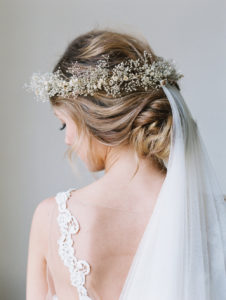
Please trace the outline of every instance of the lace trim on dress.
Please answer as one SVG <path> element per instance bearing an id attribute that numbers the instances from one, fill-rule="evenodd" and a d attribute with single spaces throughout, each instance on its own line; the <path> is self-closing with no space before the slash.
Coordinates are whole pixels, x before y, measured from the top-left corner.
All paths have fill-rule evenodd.
<path id="1" fill-rule="evenodd" d="M 85 276 L 90 273 L 90 265 L 84 260 L 79 260 L 74 256 L 75 252 L 73 246 L 73 240 L 71 237 L 72 234 L 76 234 L 79 230 L 79 224 L 76 218 L 72 216 L 70 212 L 67 208 L 67 200 L 70 196 L 72 190 L 75 190 L 75 188 L 70 188 L 65 192 L 61 192 L 57 193 L 56 197 L 56 201 L 58 205 L 59 213 L 58 218 L 57 216 L 57 221 L 59 225 L 61 233 L 61 237 L 59 238 L 57 242 L 59 246 L 58 251 L 59 256 L 60 256 L 64 263 L 64 265 L 68 267 L 70 273 L 70 277 L 71 283 L 75 288 L 76 286 L 79 296 L 79 300 L 93 300 L 87 295 L 87 290 L 84 286 L 85 282 Z"/>

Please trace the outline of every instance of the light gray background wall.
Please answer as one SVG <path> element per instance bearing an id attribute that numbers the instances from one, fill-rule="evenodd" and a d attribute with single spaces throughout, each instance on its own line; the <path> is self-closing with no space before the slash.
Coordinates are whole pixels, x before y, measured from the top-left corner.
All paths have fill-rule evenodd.
<path id="1" fill-rule="evenodd" d="M 26 0 L 15 1 L 0 0 L 1 62 L 1 103 L 0 118 L 1 144 L 0 148 L 1 166 L 1 207 L 0 223 L 1 229 L 0 246 L 1 272 L 0 276 L 1 292 L 0 298 L 6 300 L 25 299 L 26 270 L 28 239 L 32 215 L 37 204 L 44 199 L 70 187 L 80 187 L 94 180 L 80 160 L 79 163 L 81 178 L 75 176 L 63 155 L 66 149 L 64 142 L 64 132 L 59 131 L 60 123 L 52 113 L 48 104 L 34 102 L 33 95 L 25 92 L 21 87 L 32 73 L 50 71 L 70 41 L 80 34 L 89 30 L 96 26 L 104 26 L 144 35 L 157 54 L 176 60 L 178 68 L 186 75 L 181 81 L 182 92 L 199 126 L 224 192 L 226 194 L 226 137 L 225 133 L 226 115 L 225 87 L 226 79 L 226 54 L 225 2 L 220 0 L 211 1 L 197 0 L 134 1 L 128 0 L 101 1 L 43 0 L 36 1 Z"/>

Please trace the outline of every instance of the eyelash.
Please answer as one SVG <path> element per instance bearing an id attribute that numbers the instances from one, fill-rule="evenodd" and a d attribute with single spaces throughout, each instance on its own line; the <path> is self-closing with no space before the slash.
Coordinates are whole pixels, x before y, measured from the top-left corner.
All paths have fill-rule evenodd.
<path id="1" fill-rule="evenodd" d="M 61 128 L 59 128 L 59 130 L 63 130 L 66 126 L 65 122 Z"/>

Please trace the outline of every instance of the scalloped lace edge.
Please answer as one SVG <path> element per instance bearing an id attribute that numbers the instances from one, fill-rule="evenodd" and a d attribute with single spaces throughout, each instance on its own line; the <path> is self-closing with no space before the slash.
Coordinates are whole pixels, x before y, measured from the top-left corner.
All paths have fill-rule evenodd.
<path id="1" fill-rule="evenodd" d="M 79 296 L 79 300 L 92 300 L 87 293 L 87 289 L 84 287 L 86 279 L 86 275 L 90 273 L 90 266 L 88 262 L 84 260 L 80 260 L 75 257 L 75 251 L 73 247 L 74 242 L 72 238 L 72 234 L 76 234 L 80 228 L 78 220 L 71 214 L 67 207 L 67 201 L 71 195 L 71 191 L 77 188 L 71 188 L 64 192 L 59 192 L 55 197 L 56 201 L 58 205 L 59 215 L 58 213 L 57 221 L 60 227 L 61 235 L 57 242 L 59 246 L 58 253 L 62 260 L 65 266 L 68 267 L 70 274 L 70 279 L 72 286 L 76 286 Z"/>

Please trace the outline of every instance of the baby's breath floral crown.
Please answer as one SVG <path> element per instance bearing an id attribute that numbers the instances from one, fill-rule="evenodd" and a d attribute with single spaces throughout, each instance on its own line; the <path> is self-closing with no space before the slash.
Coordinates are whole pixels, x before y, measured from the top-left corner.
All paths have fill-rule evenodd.
<path id="1" fill-rule="evenodd" d="M 97 61 L 97 64 L 95 68 L 89 66 L 86 71 L 82 70 L 77 61 L 66 71 L 71 74 L 70 80 L 65 76 L 60 69 L 59 69 L 53 73 L 49 72 L 43 74 L 37 73 L 33 73 L 29 84 L 25 83 L 24 86 L 28 91 L 32 91 L 36 94 L 36 99 L 45 102 L 50 99 L 48 98 L 56 95 L 64 97 L 76 97 L 79 95 L 87 96 L 88 94 L 93 95 L 100 90 L 105 90 L 108 95 L 112 95 L 112 97 L 119 97 L 123 94 L 128 93 L 142 89 L 146 91 L 150 88 L 153 89 L 158 89 L 163 85 L 174 83 L 184 75 L 176 71 L 175 62 L 171 60 L 165 60 L 163 57 L 155 56 L 155 60 L 150 64 L 148 61 L 148 56 L 152 58 L 152 54 L 145 51 L 142 59 L 138 58 L 137 60 L 128 59 L 116 65 L 110 70 L 108 66 L 109 55 L 103 55 L 103 59 Z"/>

